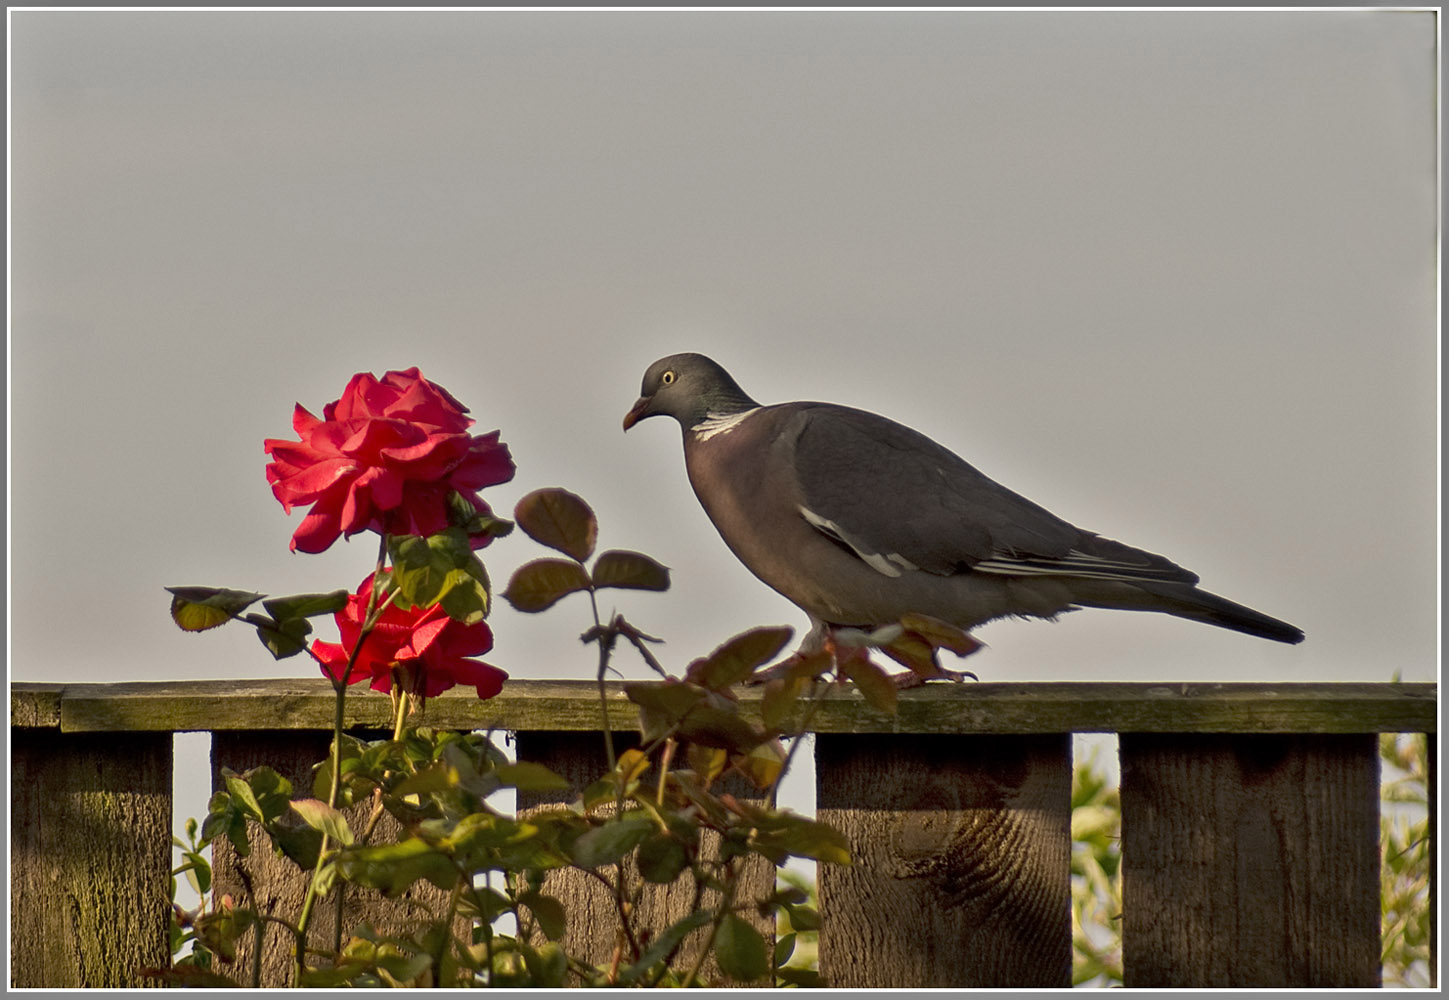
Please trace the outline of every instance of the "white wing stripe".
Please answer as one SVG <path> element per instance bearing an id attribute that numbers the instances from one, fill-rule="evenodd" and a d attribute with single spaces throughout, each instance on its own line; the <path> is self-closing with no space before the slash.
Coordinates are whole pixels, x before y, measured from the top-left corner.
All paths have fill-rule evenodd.
<path id="1" fill-rule="evenodd" d="M 895 578 L 900 576 L 903 570 L 915 570 L 919 568 L 908 559 L 896 553 L 877 553 L 865 551 L 851 539 L 833 522 L 809 510 L 802 505 L 797 508 L 806 521 L 818 530 L 849 547 L 859 558 L 878 572 L 885 576 Z"/>
<path id="2" fill-rule="evenodd" d="M 1138 564 L 1120 562 L 1073 550 L 1064 557 L 1055 560 L 1039 558 L 1017 559 L 1007 556 L 1001 556 L 976 563 L 971 568 L 976 571 L 1001 575 L 1023 576 L 1034 575 L 1061 575 L 1095 579 L 1152 581 L 1177 578 L 1178 574 L 1169 570 L 1160 570 Z"/>

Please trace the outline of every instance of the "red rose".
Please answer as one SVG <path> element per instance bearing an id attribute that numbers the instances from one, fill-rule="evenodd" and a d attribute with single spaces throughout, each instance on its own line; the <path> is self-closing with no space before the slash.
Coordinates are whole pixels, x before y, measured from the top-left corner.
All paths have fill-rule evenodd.
<path id="1" fill-rule="evenodd" d="M 481 700 L 498 694 L 508 673 L 471 657 L 488 652 L 494 643 L 490 628 L 483 622 L 467 625 L 451 619 L 439 605 L 408 610 L 389 604 L 366 639 L 352 667 L 351 676 L 347 676 L 348 656 L 358 641 L 372 592 L 372 579 L 370 575 L 349 598 L 346 607 L 334 616 L 341 634 L 341 644 L 315 640 L 311 648 L 327 677 L 354 683 L 369 679 L 374 690 L 389 692 L 397 670 L 400 682 L 407 692 L 430 698 L 460 683 L 473 686 Z"/>
<path id="2" fill-rule="evenodd" d="M 349 536 L 369 529 L 392 535 L 431 535 L 448 528 L 448 497 L 457 491 L 483 515 L 492 511 L 474 491 L 510 480 L 516 469 L 497 431 L 476 437 L 466 432 L 475 422 L 466 416 L 467 410 L 444 389 L 412 369 L 387 372 L 380 381 L 369 373 L 355 374 L 339 399 L 327 405 L 320 420 L 298 403 L 292 424 L 301 441 L 265 440 L 264 449 L 274 459 L 265 469 L 274 494 L 287 512 L 297 505 L 313 505 L 292 538 L 291 549 L 314 553 L 327 549 L 341 533 Z M 473 538 L 475 549 L 488 543 L 488 535 Z"/>

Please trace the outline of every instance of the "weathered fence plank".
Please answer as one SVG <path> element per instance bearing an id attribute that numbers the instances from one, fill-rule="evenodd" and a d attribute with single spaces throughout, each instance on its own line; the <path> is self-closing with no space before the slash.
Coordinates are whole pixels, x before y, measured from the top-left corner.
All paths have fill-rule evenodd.
<path id="1" fill-rule="evenodd" d="M 615 960 L 620 923 L 616 900 L 600 881 L 572 868 L 549 871 L 542 891 L 561 900 L 568 918 L 563 944 L 565 950 L 606 968 Z M 517 758 L 545 765 L 571 783 L 571 790 L 551 793 L 518 793 L 519 813 L 575 801 L 582 790 L 608 772 L 602 732 L 525 732 L 517 733 Z M 693 877 L 686 873 L 669 885 L 647 885 L 636 910 L 637 923 L 653 937 L 697 910 L 718 905 L 719 894 L 711 889 L 701 898 L 695 898 Z M 775 868 L 762 857 L 753 856 L 740 863 L 736 894 L 740 900 L 761 900 L 775 891 Z M 677 965 L 691 967 L 706 939 L 705 927 L 686 937 Z M 761 801 L 759 793 L 736 777 L 724 778 L 720 787 L 742 801 Z M 743 914 L 773 947 L 774 919 L 748 911 Z M 614 733 L 615 753 L 638 744 L 638 733 Z M 723 976 L 711 956 L 700 970 L 704 981 L 719 982 Z M 718 837 L 705 837 L 700 844 L 704 857 L 717 856 Z M 625 866 L 625 878 L 636 887 L 642 881 L 632 862 Z M 725 979 L 726 985 L 759 987 L 773 985 L 764 981 L 741 983 Z M 617 879 L 616 867 L 605 866 L 602 873 Z"/>
<path id="2" fill-rule="evenodd" d="M 923 687 L 901 692 L 896 717 L 873 710 L 848 685 L 832 689 L 812 718 L 812 731 L 872 733 L 1299 732 L 1436 732 L 1438 690 L 1434 684 L 1301 683 L 1187 684 L 1053 682 L 1049 683 L 974 683 Z M 54 711 L 64 731 L 207 731 L 223 726 L 228 729 L 331 729 L 335 705 L 331 683 L 320 677 L 261 680 L 65 684 L 61 698 L 53 685 L 19 684 L 12 687 L 12 711 Z M 591 681 L 515 680 L 493 699 L 480 703 L 470 689 L 454 689 L 428 701 L 425 723 L 439 729 L 594 731 L 601 727 L 598 685 Z M 348 698 L 346 727 L 392 728 L 388 700 L 359 694 Z M 622 682 L 606 684 L 610 727 L 627 731 L 637 726 L 637 709 L 624 695 Z M 757 717 L 761 688 L 737 691 L 746 717 Z"/>
<path id="3" fill-rule="evenodd" d="M 166 969 L 170 961 L 168 937 L 172 807 L 172 736 L 168 733 L 63 734 L 57 729 L 11 729 L 11 985 L 64 988 L 121 988 L 159 985 L 141 973 L 141 969 Z"/>
<path id="4" fill-rule="evenodd" d="M 1379 831 L 1379 776 L 1377 738 L 1373 734 L 1235 736 L 1125 733 L 1120 735 L 1122 832 L 1124 985 L 1131 987 L 1374 987 L 1380 984 Z"/>
<path id="5" fill-rule="evenodd" d="M 819 945 L 821 977 L 830 987 L 879 988 L 1067 987 L 1071 984 L 1070 863 L 1071 742 L 1067 734 L 984 736 L 901 735 L 868 739 L 820 733 L 816 750 L 818 819 L 847 835 L 854 863 L 848 866 L 821 865 L 818 876 L 823 923 Z"/>
<path id="6" fill-rule="evenodd" d="M 901 693 L 899 715 L 875 713 L 849 688 L 832 690 L 811 721 L 819 743 L 819 818 L 849 834 L 858 860 L 850 869 L 822 864 L 822 971 L 833 986 L 1065 984 L 1070 932 L 1066 924 L 1068 732 L 1122 732 L 1127 984 L 1370 985 L 1378 982 L 1377 732 L 1437 732 L 1437 688 L 1431 684 L 1066 684 L 932 685 Z M 219 730 L 217 762 L 238 770 L 266 762 L 306 789 L 311 765 L 324 756 L 334 708 L 331 685 L 322 677 L 278 680 L 107 684 L 12 684 L 12 986 L 147 986 L 138 969 L 167 965 L 172 732 Z M 601 774 L 599 691 L 591 681 L 521 681 L 488 702 L 453 692 L 429 701 L 424 723 L 440 729 L 496 729 L 519 733 L 520 757 L 545 762 L 582 785 Z M 348 729 L 390 728 L 388 700 L 363 696 L 347 700 Z M 617 683 L 604 693 L 612 728 L 632 731 L 638 717 Z M 280 983 L 291 962 L 289 941 L 274 930 L 262 964 Z M 615 928 L 608 908 L 579 919 L 581 940 L 606 941 Z M 241 898 L 239 870 L 219 847 L 216 884 Z M 684 910 L 666 890 L 648 901 L 663 927 Z M 1436 753 L 1430 735 L 1430 832 L 1437 836 Z M 252 885 L 283 899 L 272 875 L 258 867 Z M 316 931 L 330 948 L 330 908 L 322 907 Z M 740 692 L 745 716 L 758 711 L 759 689 Z M 766 867 L 748 893 L 767 894 L 775 873 Z M 349 902 L 343 924 L 370 912 Z"/>

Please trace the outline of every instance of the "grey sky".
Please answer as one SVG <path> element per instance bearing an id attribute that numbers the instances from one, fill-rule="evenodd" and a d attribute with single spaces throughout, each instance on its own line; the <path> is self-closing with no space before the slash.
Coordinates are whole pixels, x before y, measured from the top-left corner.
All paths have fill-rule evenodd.
<path id="1" fill-rule="evenodd" d="M 619 429 L 648 363 L 680 349 L 712 354 L 758 399 L 822 398 L 876 410 L 927 432 L 1000 481 L 1085 528 L 1164 554 L 1201 574 L 1204 587 L 1305 628 L 1308 641 L 1291 648 L 1160 616 L 1085 610 L 1053 623 L 1000 622 L 978 631 L 989 647 L 966 664 L 985 680 L 1427 680 L 1437 676 L 1436 29 L 1432 12 L 486 13 L 47 12 L 11 12 L 11 675 L 27 681 L 312 675 L 306 658 L 275 663 L 245 630 L 181 635 L 167 619 L 165 584 L 221 584 L 281 593 L 357 585 L 374 557 L 366 536 L 315 557 L 286 552 L 293 528 L 265 484 L 262 439 L 287 434 L 295 400 L 318 412 L 356 371 L 420 366 L 512 447 L 518 478 L 485 494 L 503 514 L 529 489 L 560 484 L 585 496 L 600 514 L 602 546 L 643 549 L 674 568 L 675 589 L 663 596 L 618 592 L 618 609 L 657 635 L 675 668 L 748 625 L 805 621 L 733 560 L 690 494 L 673 425 Z M 574 597 L 537 619 L 497 610 L 494 662 L 517 676 L 589 677 L 584 600 Z M 541 550 L 517 533 L 483 553 L 497 585 Z"/>

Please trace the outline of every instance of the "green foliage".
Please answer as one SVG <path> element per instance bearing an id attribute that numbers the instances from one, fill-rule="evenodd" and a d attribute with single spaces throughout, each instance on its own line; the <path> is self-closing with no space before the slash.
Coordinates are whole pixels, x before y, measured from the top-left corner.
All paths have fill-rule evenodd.
<path id="1" fill-rule="evenodd" d="M 483 619 L 489 611 L 490 585 L 486 569 L 472 548 L 467 530 L 459 525 L 430 536 L 389 536 L 387 542 L 393 566 L 392 580 L 400 606 L 411 608 L 441 604 L 450 617 L 468 625 Z"/>
<path id="2" fill-rule="evenodd" d="M 174 622 L 185 631 L 202 631 L 217 627 L 233 620 L 240 620 L 255 627 L 261 643 L 279 660 L 298 654 L 306 648 L 306 638 L 313 630 L 309 618 L 336 613 L 346 604 L 349 592 L 342 590 L 321 594 L 306 594 L 266 599 L 264 594 L 222 588 L 200 587 L 167 587 L 172 596 L 171 613 Z M 258 601 L 262 601 L 267 615 L 244 611 Z"/>
<path id="3" fill-rule="evenodd" d="M 594 597 L 601 589 L 664 590 L 669 570 L 642 553 L 613 548 L 596 556 L 598 522 L 585 501 L 562 490 L 539 490 L 521 500 L 514 513 L 524 533 L 564 555 L 532 561 L 516 570 L 504 595 L 519 610 L 542 611 L 573 592 L 588 592 L 595 621 L 583 640 L 598 646 L 600 681 L 620 640 L 634 647 L 664 681 L 626 686 L 639 711 L 643 745 L 619 753 L 607 742 L 608 770 L 564 804 L 536 808 L 521 816 L 497 812 L 488 799 L 500 789 L 557 794 L 571 786 L 538 762 L 512 761 L 483 732 L 460 733 L 407 724 L 407 695 L 395 686 L 398 725 L 390 738 L 365 740 L 341 731 L 346 687 L 337 684 L 338 722 L 331 752 L 301 790 L 267 766 L 224 775 L 199 828 L 192 822 L 176 874 L 185 875 L 204 902 L 194 913 L 178 912 L 172 949 L 192 948 L 165 976 L 177 985 L 247 985 L 258 972 L 236 967 L 243 940 L 259 955 L 264 933 L 281 933 L 305 942 L 311 912 L 341 884 L 397 898 L 427 884 L 446 896 L 445 912 L 420 911 L 416 922 L 387 934 L 357 926 L 330 952 L 297 951 L 294 985 L 318 988 L 462 986 L 516 987 L 718 985 L 711 977 L 743 982 L 767 981 L 777 965 L 781 982 L 812 986 L 819 976 L 804 965 L 786 966 L 802 936 L 811 937 L 820 920 L 808 896 L 796 888 L 749 900 L 739 891 L 741 866 L 753 856 L 777 865 L 792 857 L 849 864 L 845 840 L 827 825 L 773 806 L 773 794 L 746 803 L 720 791 L 720 778 L 734 770 L 768 793 L 789 765 L 782 741 L 807 714 L 806 696 L 826 660 L 801 660 L 772 694 L 772 723 L 764 727 L 743 718 L 730 688 L 752 677 L 784 648 L 793 632 L 781 627 L 749 630 L 690 663 L 683 679 L 669 675 L 648 650 L 654 640 L 619 616 L 601 621 Z M 440 605 L 455 620 L 473 622 L 488 612 L 488 577 L 468 536 L 503 532 L 510 523 L 491 518 L 484 525 L 458 505 L 454 526 L 430 537 L 387 537 L 377 570 L 392 562 L 386 583 L 360 620 L 364 638 L 385 605 Z M 265 595 L 204 588 L 173 589 L 173 616 L 184 628 L 209 628 L 235 618 L 253 625 L 278 657 L 301 651 L 313 616 L 340 612 L 350 599 L 345 591 L 264 600 L 265 616 L 247 610 Z M 224 837 L 243 858 L 261 843 L 313 874 L 300 915 L 264 914 L 252 899 L 215 899 L 204 848 Z M 607 963 L 596 965 L 565 949 L 566 905 L 548 891 L 550 873 L 563 868 L 585 873 L 606 887 L 621 920 L 618 950 Z M 666 929 L 638 924 L 650 888 L 678 883 L 701 904 Z M 778 919 L 792 927 L 786 949 L 770 949 L 756 922 Z M 396 841 L 373 842 L 382 815 L 392 815 L 403 832 Z M 686 954 L 686 940 L 704 942 Z M 514 933 L 499 929 L 510 916 Z"/>
<path id="4" fill-rule="evenodd" d="M 1116 788 L 1110 784 L 1107 774 L 1094 750 L 1089 759 L 1074 766 L 1071 803 L 1071 895 L 1073 963 L 1072 985 L 1117 986 L 1122 984 L 1120 844 L 1120 802 Z"/>
<path id="5" fill-rule="evenodd" d="M 786 868 L 779 872 L 779 884 L 772 900 L 778 911 L 776 942 L 774 960 L 776 985 L 786 987 L 817 988 L 823 985 L 819 975 L 818 945 L 820 922 L 817 882 L 799 871 Z"/>
<path id="6" fill-rule="evenodd" d="M 540 558 L 522 566 L 513 574 L 503 595 L 515 609 L 527 613 L 540 613 L 572 593 L 587 592 L 592 596 L 599 589 L 616 588 L 664 591 L 670 584 L 668 569 L 647 555 L 627 550 L 610 550 L 599 555 L 591 572 L 585 565 L 596 548 L 598 528 L 595 512 L 580 497 L 560 489 L 534 490 L 519 501 L 515 510 L 516 522 L 531 539 L 562 553 L 569 558 Z"/>
<path id="7" fill-rule="evenodd" d="M 1383 981 L 1385 986 L 1426 989 L 1430 984 L 1431 925 L 1430 896 L 1430 844 L 1428 826 L 1428 793 L 1427 738 L 1425 734 L 1382 734 L 1379 741 L 1384 777 L 1381 825 L 1381 903 L 1383 918 Z"/>

